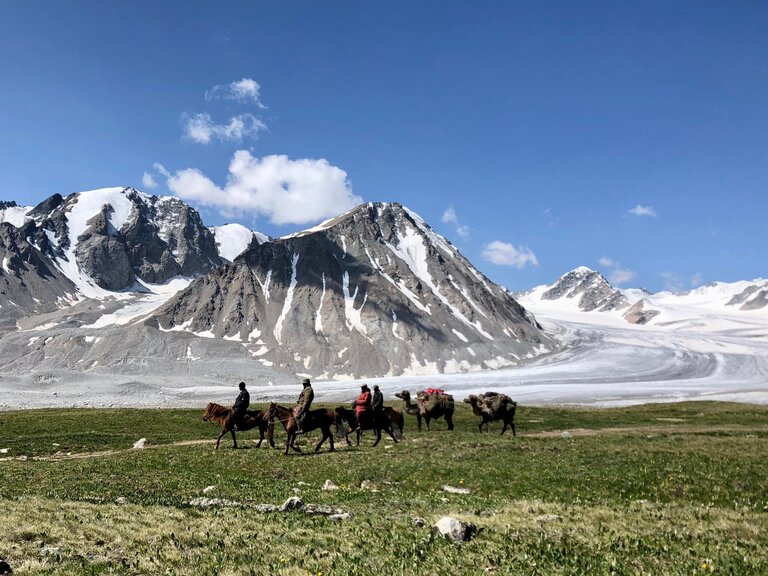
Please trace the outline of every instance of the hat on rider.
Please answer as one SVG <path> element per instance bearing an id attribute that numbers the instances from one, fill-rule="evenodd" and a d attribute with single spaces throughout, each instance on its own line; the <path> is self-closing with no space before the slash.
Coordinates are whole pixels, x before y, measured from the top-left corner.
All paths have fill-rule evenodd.
<path id="1" fill-rule="evenodd" d="M 311 383 L 310 378 L 305 378 L 302 380 L 302 384 L 305 385 L 310 385 Z"/>

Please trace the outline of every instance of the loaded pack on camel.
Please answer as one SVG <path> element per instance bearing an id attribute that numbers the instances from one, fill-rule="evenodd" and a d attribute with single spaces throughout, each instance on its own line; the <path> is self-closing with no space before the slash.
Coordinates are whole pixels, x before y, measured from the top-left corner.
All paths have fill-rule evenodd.
<path id="1" fill-rule="evenodd" d="M 482 433 L 484 425 L 487 431 L 490 422 L 500 420 L 503 422 L 502 435 L 509 426 L 516 437 L 516 432 L 514 420 L 517 404 L 509 396 L 495 392 L 486 392 L 485 394 L 475 395 L 470 395 L 463 401 L 470 404 L 474 414 L 482 418 L 478 428 Z"/>
<path id="2" fill-rule="evenodd" d="M 442 389 L 435 389 L 431 388 L 421 392 L 417 395 L 415 404 L 411 402 L 410 392 L 406 389 L 394 395 L 403 400 L 404 409 L 406 413 L 416 416 L 419 431 L 421 431 L 421 427 L 422 417 L 425 421 L 427 430 L 430 431 L 430 420 L 441 418 L 445 418 L 449 430 L 453 430 L 453 415 L 455 407 L 455 402 L 453 396 L 445 393 Z"/>

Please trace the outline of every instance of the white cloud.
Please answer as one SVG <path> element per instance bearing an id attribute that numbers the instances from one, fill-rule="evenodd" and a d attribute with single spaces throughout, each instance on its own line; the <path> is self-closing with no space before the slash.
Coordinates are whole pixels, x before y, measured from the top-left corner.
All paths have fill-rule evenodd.
<path id="1" fill-rule="evenodd" d="M 482 255 L 484 259 L 495 264 L 499 265 L 515 267 L 521 269 L 530 264 L 534 266 L 538 266 L 538 261 L 535 255 L 529 248 L 517 247 L 511 244 L 499 241 L 493 241 L 485 246 Z"/>
<path id="2" fill-rule="evenodd" d="M 680 276 L 673 272 L 661 272 L 660 275 L 664 281 L 664 289 L 671 292 L 682 292 L 684 289 L 684 282 Z"/>
<path id="3" fill-rule="evenodd" d="M 690 281 L 691 287 L 695 288 L 702 285 L 703 283 L 703 274 L 699 272 L 697 273 L 696 273 L 692 276 Z"/>
<path id="4" fill-rule="evenodd" d="M 633 280 L 637 277 L 637 273 L 631 270 L 621 268 L 617 267 L 612 270 L 610 274 L 608 279 L 611 284 L 616 286 L 620 286 L 629 282 Z"/>
<path id="5" fill-rule="evenodd" d="M 664 281 L 664 289 L 671 292 L 683 292 L 691 288 L 697 288 L 703 284 L 703 274 L 699 273 L 693 274 L 687 282 L 683 275 L 672 272 L 662 272 L 660 275 Z"/>
<path id="6" fill-rule="evenodd" d="M 468 240 L 470 233 L 470 227 L 461 224 L 453 206 L 451 206 L 445 210 L 442 216 L 442 222 L 454 225 L 456 233 L 464 240 Z"/>
<path id="7" fill-rule="evenodd" d="M 230 118 L 227 124 L 215 124 L 208 113 L 198 113 L 190 116 L 186 114 L 181 117 L 184 123 L 184 136 L 198 143 L 207 144 L 216 139 L 223 141 L 239 141 L 246 137 L 256 137 L 259 132 L 267 128 L 265 124 L 258 118 L 248 113 L 238 115 Z"/>
<path id="8" fill-rule="evenodd" d="M 637 278 L 637 273 L 629 269 L 623 268 L 619 262 L 607 256 L 603 256 L 597 261 L 602 267 L 610 269 L 608 276 L 608 281 L 615 286 L 620 286 L 629 282 Z"/>
<path id="9" fill-rule="evenodd" d="M 151 174 L 144 172 L 142 179 L 142 183 L 144 188 L 149 189 L 153 189 L 157 187 L 157 182 Z"/>
<path id="10" fill-rule="evenodd" d="M 632 208 L 627 211 L 628 215 L 629 214 L 640 217 L 657 217 L 657 214 L 655 210 L 652 206 L 644 206 L 639 204 Z"/>
<path id="11" fill-rule="evenodd" d="M 244 78 L 224 85 L 216 85 L 205 93 L 205 97 L 206 101 L 222 98 L 223 99 L 233 100 L 242 103 L 248 103 L 253 104 L 259 108 L 266 108 L 262 103 L 260 99 L 260 85 L 255 80 L 248 78 Z"/>
<path id="12" fill-rule="evenodd" d="M 328 163 L 325 159 L 303 159 L 293 160 L 283 155 L 272 155 L 261 158 L 253 157 L 248 151 L 238 150 L 230 162 L 226 186 L 221 188 L 196 168 L 189 168 L 168 176 L 168 187 L 178 198 L 217 208 L 225 215 L 242 214 L 268 217 L 274 224 L 304 224 L 335 216 L 361 203 L 362 199 L 354 194 L 345 171 Z"/>

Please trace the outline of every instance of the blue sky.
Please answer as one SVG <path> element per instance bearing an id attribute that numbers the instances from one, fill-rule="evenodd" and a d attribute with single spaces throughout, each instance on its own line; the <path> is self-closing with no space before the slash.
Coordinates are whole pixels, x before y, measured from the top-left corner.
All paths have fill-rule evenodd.
<path id="1" fill-rule="evenodd" d="M 312 225 L 358 201 L 398 201 L 419 213 L 492 279 L 515 291 L 550 282 L 577 265 L 591 266 L 622 286 L 685 289 L 714 280 L 731 281 L 767 276 L 765 220 L 768 213 L 768 4 L 757 2 L 216 2 L 96 1 L 36 2 L 4 0 L 0 7 L 0 198 L 33 205 L 52 194 L 128 184 L 155 194 L 177 194 L 199 209 L 208 225 L 236 221 L 274 236 Z"/>

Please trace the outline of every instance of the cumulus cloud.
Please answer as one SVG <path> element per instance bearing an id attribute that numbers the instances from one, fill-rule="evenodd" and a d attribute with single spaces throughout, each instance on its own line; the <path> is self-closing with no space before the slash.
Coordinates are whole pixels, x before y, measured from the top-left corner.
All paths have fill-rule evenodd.
<path id="1" fill-rule="evenodd" d="M 233 100 L 242 103 L 252 104 L 263 109 L 267 107 L 262 104 L 260 97 L 261 86 L 255 80 L 248 78 L 241 78 L 243 79 L 222 85 L 216 85 L 205 93 L 205 100 L 209 101 L 217 99 L 222 99 Z"/>
<path id="2" fill-rule="evenodd" d="M 260 158 L 254 157 L 246 150 L 238 150 L 230 162 L 226 186 L 220 187 L 198 169 L 190 168 L 167 174 L 167 184 L 170 191 L 179 198 L 194 203 L 219 209 L 224 215 L 244 214 L 267 217 L 274 224 L 306 224 L 337 215 L 361 203 L 362 199 L 354 194 L 346 172 L 322 159 L 303 159 L 293 160 L 283 155 L 271 155 Z"/>
<path id="3" fill-rule="evenodd" d="M 534 253 L 526 247 L 516 247 L 512 244 L 499 241 L 493 241 L 485 246 L 482 255 L 485 260 L 498 265 L 509 266 L 521 269 L 527 265 L 538 266 L 538 261 Z"/>
<path id="4" fill-rule="evenodd" d="M 147 189 L 155 189 L 158 185 L 154 177 L 150 173 L 144 172 L 143 174 L 142 181 L 143 187 Z"/>
<path id="5" fill-rule="evenodd" d="M 639 204 L 632 208 L 627 211 L 628 215 L 629 214 L 640 217 L 657 217 L 657 214 L 655 210 L 652 206 L 644 206 Z"/>
<path id="6" fill-rule="evenodd" d="M 603 256 L 597 261 L 601 266 L 608 269 L 608 281 L 613 285 L 620 286 L 634 280 L 637 276 L 637 273 L 629 269 L 622 267 L 621 263 L 607 256 Z"/>
<path id="7" fill-rule="evenodd" d="M 464 240 L 468 239 L 470 234 L 470 230 L 468 226 L 461 224 L 453 206 L 451 206 L 445 210 L 442 216 L 442 222 L 454 225 L 456 233 Z"/>
<path id="8" fill-rule="evenodd" d="M 215 139 L 223 141 L 240 141 L 246 137 L 256 137 L 259 132 L 267 128 L 265 124 L 258 118 L 248 113 L 238 115 L 233 117 L 225 124 L 216 124 L 208 113 L 198 113 L 191 115 L 183 114 L 182 119 L 184 126 L 184 136 L 198 143 L 207 144 Z"/>

